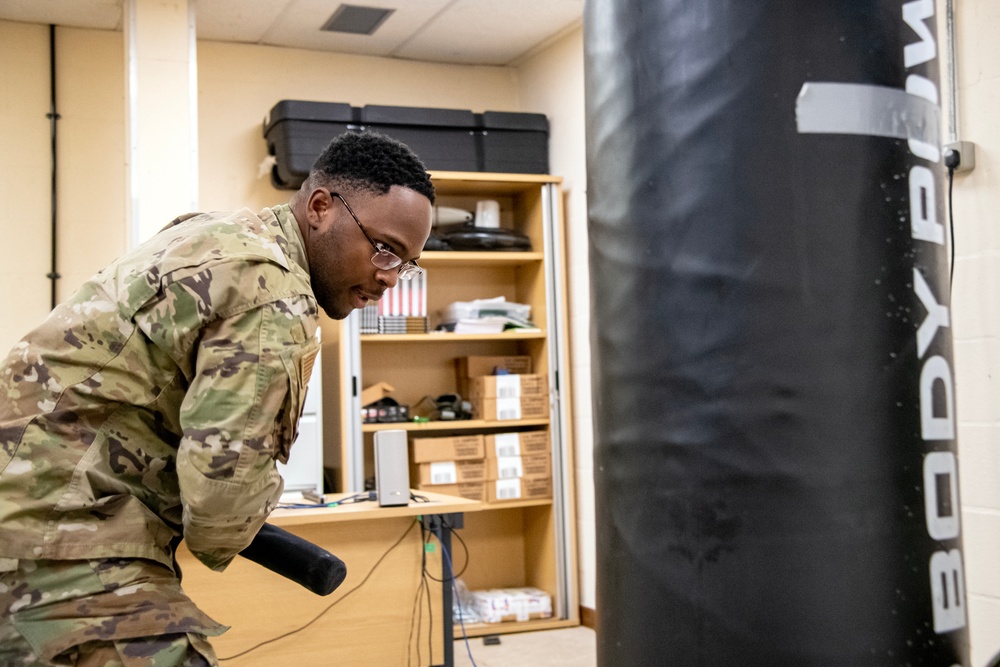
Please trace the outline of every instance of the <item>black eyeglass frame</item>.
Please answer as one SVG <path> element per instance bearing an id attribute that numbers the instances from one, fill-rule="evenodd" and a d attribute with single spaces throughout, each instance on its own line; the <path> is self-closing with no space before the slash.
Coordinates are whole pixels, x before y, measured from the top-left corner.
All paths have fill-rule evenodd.
<path id="1" fill-rule="evenodd" d="M 397 275 L 400 280 L 409 280 L 424 273 L 424 269 L 413 260 L 405 262 L 397 255 L 387 250 L 383 244 L 374 240 L 365 229 L 358 217 L 344 197 L 339 193 L 329 190 L 330 197 L 335 197 L 341 201 L 366 238 L 376 251 L 371 258 L 373 265 L 382 270 L 398 269 Z"/>

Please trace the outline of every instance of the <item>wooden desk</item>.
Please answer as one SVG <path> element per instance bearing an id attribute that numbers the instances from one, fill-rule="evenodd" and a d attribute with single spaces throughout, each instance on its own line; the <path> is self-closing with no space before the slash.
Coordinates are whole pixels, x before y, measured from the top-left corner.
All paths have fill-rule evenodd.
<path id="1" fill-rule="evenodd" d="M 442 579 L 442 553 L 436 539 L 427 538 L 436 547 L 425 554 L 417 516 L 440 517 L 483 509 L 479 502 L 419 490 L 430 502 L 383 508 L 374 501 L 327 508 L 275 510 L 268 521 L 327 549 L 346 562 L 348 573 L 345 582 L 330 595 L 322 598 L 258 565 L 238 556 L 223 573 L 213 572 L 198 562 L 182 544 L 177 557 L 183 572 L 183 588 L 205 613 L 233 629 L 211 641 L 220 659 L 236 656 L 267 640 L 275 640 L 221 664 L 225 667 L 323 666 L 451 665 L 452 627 L 444 618 L 443 598 L 450 607 L 451 592 L 431 579 L 429 601 L 425 591 L 420 612 L 413 607 L 421 580 L 422 556 L 426 555 L 427 571 L 437 579 Z M 327 494 L 327 502 L 353 494 Z M 422 613 L 419 637 L 414 618 Z M 301 631 L 283 638 L 277 638 L 303 627 Z"/>

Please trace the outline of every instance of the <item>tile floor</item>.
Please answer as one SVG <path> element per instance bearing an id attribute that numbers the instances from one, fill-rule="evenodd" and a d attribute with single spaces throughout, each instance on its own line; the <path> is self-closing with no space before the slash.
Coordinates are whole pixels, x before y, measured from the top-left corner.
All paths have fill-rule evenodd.
<path id="1" fill-rule="evenodd" d="M 500 645 L 484 645 L 481 637 L 469 638 L 469 645 L 474 663 L 470 660 L 464 641 L 459 640 L 454 643 L 455 667 L 551 667 L 596 667 L 596 639 L 594 630 L 581 626 L 571 628 L 500 635 Z"/>

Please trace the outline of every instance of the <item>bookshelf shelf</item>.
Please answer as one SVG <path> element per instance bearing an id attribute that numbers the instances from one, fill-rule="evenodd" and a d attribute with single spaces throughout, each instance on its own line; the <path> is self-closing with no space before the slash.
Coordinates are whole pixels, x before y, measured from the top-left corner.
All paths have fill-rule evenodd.
<path id="1" fill-rule="evenodd" d="M 535 330 L 510 330 L 510 331 L 497 334 L 458 334 L 446 332 L 438 332 L 422 334 L 361 334 L 361 342 L 366 343 L 453 343 L 475 341 L 506 341 L 544 339 L 546 335 L 545 331 Z"/>
<path id="2" fill-rule="evenodd" d="M 541 252 L 506 252 L 434 251 L 428 251 L 421 255 L 418 263 L 425 268 L 478 265 L 485 266 L 520 266 L 543 261 L 545 255 Z"/>
<path id="3" fill-rule="evenodd" d="M 504 420 L 498 421 L 476 420 L 438 421 L 424 422 L 368 423 L 362 425 L 362 431 L 366 433 L 373 433 L 378 431 L 400 429 L 410 431 L 425 432 L 461 431 L 510 429 L 520 427 L 545 426 L 549 424 L 549 419 L 524 419 L 522 420 Z"/>

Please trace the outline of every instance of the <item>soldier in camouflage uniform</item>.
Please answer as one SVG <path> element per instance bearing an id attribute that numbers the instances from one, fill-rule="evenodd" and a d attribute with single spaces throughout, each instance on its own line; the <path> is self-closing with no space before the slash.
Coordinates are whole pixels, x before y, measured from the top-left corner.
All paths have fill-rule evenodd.
<path id="1" fill-rule="evenodd" d="M 206 566 L 220 571 L 249 544 L 277 502 L 283 486 L 274 461 L 287 461 L 317 348 L 318 307 L 337 320 L 378 297 L 399 279 L 420 272 L 414 262 L 429 235 L 434 191 L 422 164 L 403 144 L 374 134 L 349 134 L 332 141 L 287 206 L 179 217 L 146 243 L 104 268 L 15 347 L 0 367 L 0 665 L 216 665 L 208 639 L 227 629 L 200 612 L 182 591 L 173 555 L 181 539 Z"/>

